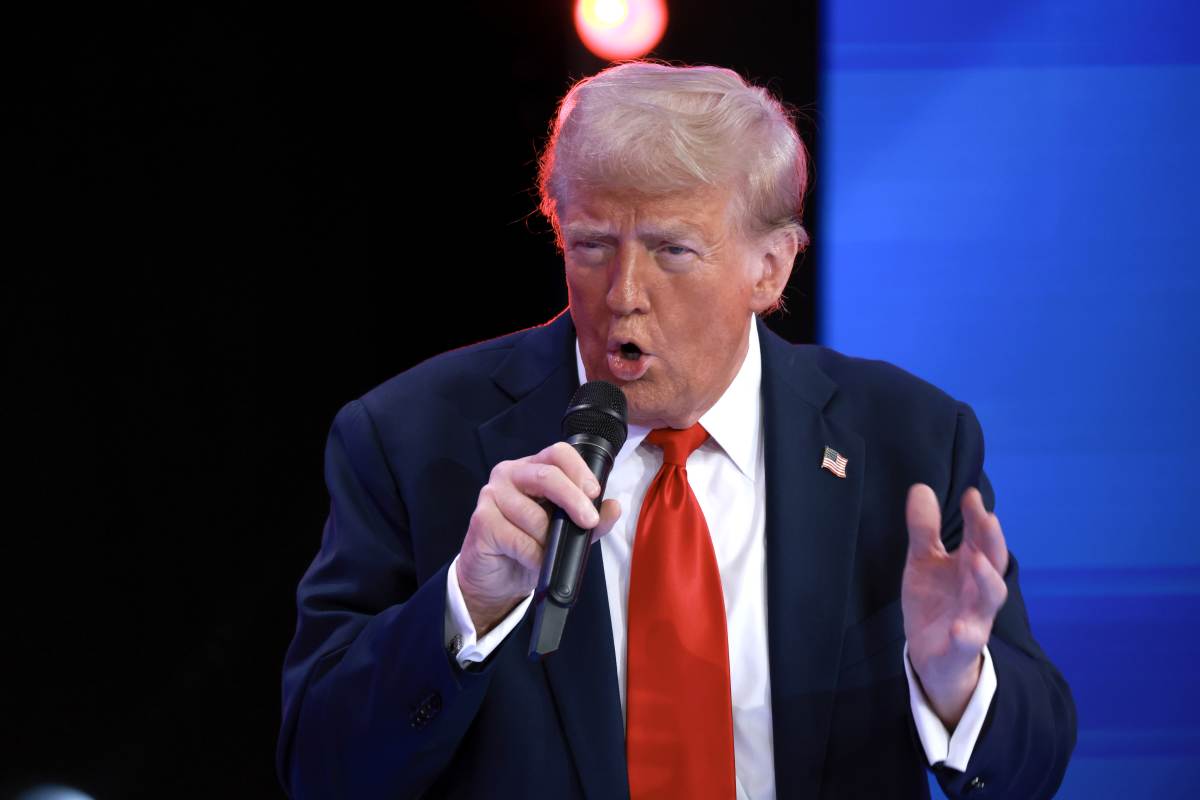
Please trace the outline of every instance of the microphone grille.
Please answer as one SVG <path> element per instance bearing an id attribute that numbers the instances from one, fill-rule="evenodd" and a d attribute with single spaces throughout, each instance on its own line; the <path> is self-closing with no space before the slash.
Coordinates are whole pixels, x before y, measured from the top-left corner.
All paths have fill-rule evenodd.
<path id="1" fill-rule="evenodd" d="M 623 391 L 615 384 L 605 381 L 590 381 L 580 386 L 575 393 L 563 417 L 562 430 L 565 439 L 580 433 L 603 437 L 612 444 L 615 450 L 620 450 L 627 437 L 627 402 Z"/>

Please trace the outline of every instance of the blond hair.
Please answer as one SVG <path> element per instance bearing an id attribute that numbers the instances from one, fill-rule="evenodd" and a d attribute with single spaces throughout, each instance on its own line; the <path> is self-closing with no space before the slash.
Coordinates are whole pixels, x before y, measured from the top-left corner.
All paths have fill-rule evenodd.
<path id="1" fill-rule="evenodd" d="M 809 160 L 789 109 L 765 89 L 747 84 L 734 70 L 711 66 L 679 67 L 645 60 L 621 63 L 575 83 L 560 102 L 549 140 L 539 160 L 540 209 L 554 227 L 560 249 L 563 245 L 559 215 L 573 188 L 635 191 L 655 195 L 703 186 L 733 186 L 737 224 L 745 236 L 756 236 L 789 227 L 796 231 L 801 252 L 810 241 L 801 220 Z"/>

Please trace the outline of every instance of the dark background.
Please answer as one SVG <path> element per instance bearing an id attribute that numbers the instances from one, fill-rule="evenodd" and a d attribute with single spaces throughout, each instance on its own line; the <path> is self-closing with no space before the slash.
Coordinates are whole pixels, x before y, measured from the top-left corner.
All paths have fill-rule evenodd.
<path id="1" fill-rule="evenodd" d="M 4 519 L 4 654 L 0 694 L 0 798 L 49 780 L 72 784 L 96 797 L 277 797 L 274 751 L 280 718 L 281 665 L 295 626 L 295 586 L 318 547 L 328 503 L 322 472 L 325 437 L 338 407 L 437 352 L 546 321 L 567 303 L 549 225 L 535 213 L 535 160 L 558 100 L 573 80 L 605 66 L 576 44 L 568 1 L 513 4 L 456 4 L 441 15 L 297 5 L 42 7 L 11 16 L 4 39 L 13 64 L 6 81 L 17 134 L 6 159 L 12 260 L 4 267 L 5 398 L 12 434 Z M 801 128 L 815 160 L 819 129 L 817 3 L 678 2 L 657 57 L 733 67 L 804 111 Z M 772 319 L 772 327 L 794 341 L 812 341 L 818 242 L 798 264 L 787 297 L 790 313 Z M 810 193 L 806 226 L 816 232 L 816 196 Z"/>

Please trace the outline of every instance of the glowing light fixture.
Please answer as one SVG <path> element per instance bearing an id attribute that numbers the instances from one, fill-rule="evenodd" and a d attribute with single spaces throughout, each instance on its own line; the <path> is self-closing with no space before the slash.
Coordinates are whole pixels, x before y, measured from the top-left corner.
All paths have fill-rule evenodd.
<path id="1" fill-rule="evenodd" d="M 641 57 L 650 52 L 661 40 L 667 24 L 666 0 L 577 0 L 575 7 L 575 25 L 581 40 L 588 50 L 602 58 L 612 61 Z"/>

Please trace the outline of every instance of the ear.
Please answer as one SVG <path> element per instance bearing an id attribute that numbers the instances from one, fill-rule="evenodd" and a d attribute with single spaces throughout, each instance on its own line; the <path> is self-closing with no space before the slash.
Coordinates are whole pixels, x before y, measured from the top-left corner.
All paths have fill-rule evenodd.
<path id="1" fill-rule="evenodd" d="M 754 265 L 757 275 L 751 294 L 751 311 L 756 314 L 762 313 L 776 304 L 787 285 L 795 259 L 800 249 L 800 234 L 794 227 L 788 227 L 765 234 L 755 245 L 754 254 Z"/>

